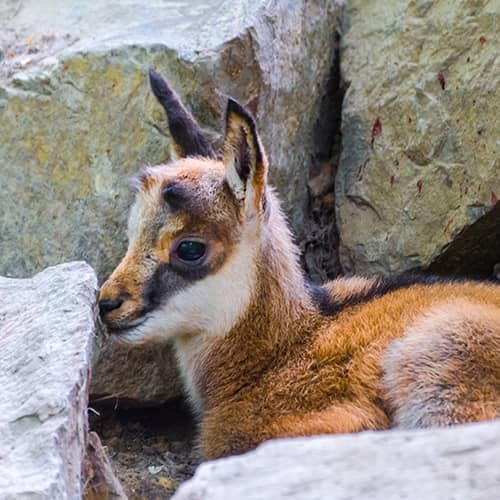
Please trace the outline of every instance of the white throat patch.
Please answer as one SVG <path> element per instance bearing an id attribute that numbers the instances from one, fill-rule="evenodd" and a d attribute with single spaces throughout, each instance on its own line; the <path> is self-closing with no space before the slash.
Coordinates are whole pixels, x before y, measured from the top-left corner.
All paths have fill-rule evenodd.
<path id="1" fill-rule="evenodd" d="M 145 321 L 135 329 L 120 335 L 120 340 L 127 343 L 145 343 L 174 339 L 179 366 L 184 383 L 195 408 L 199 407 L 199 399 L 193 378 L 197 364 L 202 363 L 212 341 L 227 334 L 246 311 L 250 305 L 256 284 L 256 258 L 258 238 L 253 234 L 242 237 L 234 252 L 217 272 L 198 281 L 171 297 L 167 302 L 150 313 Z"/>

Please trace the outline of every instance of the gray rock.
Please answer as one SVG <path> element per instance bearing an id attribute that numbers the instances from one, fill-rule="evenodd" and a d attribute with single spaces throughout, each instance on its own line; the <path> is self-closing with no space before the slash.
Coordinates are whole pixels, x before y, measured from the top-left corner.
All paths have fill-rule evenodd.
<path id="1" fill-rule="evenodd" d="M 182 396 L 182 385 L 176 369 L 176 365 L 170 345 L 151 345 L 135 347 L 123 346 L 110 342 L 104 344 L 97 355 L 97 359 L 93 367 L 90 391 L 90 400 L 95 403 L 108 403 L 122 407 L 149 406 L 160 405 L 166 401 Z"/>
<path id="2" fill-rule="evenodd" d="M 126 248 L 126 219 L 131 200 L 127 179 L 142 165 L 164 162 L 169 156 L 170 139 L 163 110 L 149 91 L 146 71 L 150 66 L 165 74 L 216 142 L 221 138 L 225 94 L 236 97 L 255 111 L 272 164 L 272 175 L 285 200 L 300 241 L 305 245 L 312 234 L 325 233 L 322 224 L 333 227 L 333 219 L 314 224 L 309 215 L 307 182 L 313 157 L 319 147 L 313 135 L 334 57 L 333 37 L 341 7 L 338 1 L 246 0 L 210 0 L 168 5 L 162 0 L 148 1 L 147 6 L 132 0 L 118 2 L 70 1 L 57 3 L 28 0 L 0 5 L 0 44 L 7 54 L 0 67 L 0 272 L 22 277 L 64 260 L 82 259 L 93 265 L 102 281 L 118 263 Z M 155 404 L 180 393 L 172 371 L 169 351 L 127 354 L 127 375 L 124 379 L 123 352 L 105 348 L 95 368 L 91 393 L 97 397 L 112 397 L 118 393 L 128 401 Z M 310 270 L 318 269 L 326 262 L 335 267 L 335 247 L 326 239 L 319 264 L 315 258 L 307 259 Z M 132 374 L 140 377 L 131 382 Z"/>
<path id="3" fill-rule="evenodd" d="M 183 484 L 174 496 L 174 500 L 345 500 L 394 500 L 398 499 L 419 500 L 465 499 L 470 500 L 490 500 L 497 497 L 500 490 L 500 470 L 497 463 L 500 452 L 500 421 L 441 429 L 406 431 L 369 432 L 358 434 L 281 440 L 268 442 L 248 454 L 201 464 L 193 479 Z"/>
<path id="4" fill-rule="evenodd" d="M 319 146 L 314 134 L 334 58 L 334 37 L 342 0 L 301 0 L 208 0 L 168 5 L 163 0 L 108 2 L 73 0 L 60 3 L 25 0 L 0 7 L 0 42 L 7 56 L 0 64 L 0 227 L 3 237 L 0 247 L 0 272 L 23 277 L 62 260 L 84 259 L 96 269 L 100 280 L 109 274 L 125 251 L 125 223 L 131 200 L 126 181 L 141 165 L 164 162 L 170 154 L 165 115 L 148 89 L 147 68 L 151 66 L 165 74 L 216 141 L 222 130 L 221 116 L 228 93 L 255 111 L 272 164 L 272 177 L 281 192 L 300 240 L 305 244 L 308 235 L 317 228 L 308 211 L 307 179 Z M 332 261 L 335 248 L 324 247 L 324 261 Z"/>
<path id="5" fill-rule="evenodd" d="M 95 432 L 90 432 L 88 436 L 87 451 L 84 470 L 85 477 L 83 498 L 86 500 L 127 500 L 127 496 L 121 484 L 115 475 L 105 451 L 99 438 Z"/>
<path id="6" fill-rule="evenodd" d="M 344 271 L 371 274 L 377 272 L 386 274 L 417 268 L 425 268 L 451 247 L 442 261 L 450 262 L 457 258 L 456 266 L 442 266 L 443 271 L 460 271 L 470 263 L 468 273 L 488 275 L 497 259 L 500 234 L 498 215 L 491 217 L 478 233 L 472 226 L 488 215 L 500 195 L 500 163 L 498 136 L 500 108 L 497 37 L 500 14 L 497 3 L 484 0 L 452 4 L 445 0 L 416 2 L 397 0 L 372 1 L 352 0 L 345 19 L 342 46 L 342 73 L 348 87 L 344 100 L 342 119 L 343 150 L 336 182 L 337 218 L 341 242 L 340 257 Z M 471 228 L 476 246 L 465 241 L 453 243 Z M 491 242 L 485 245 L 483 238 L 488 236 Z"/>
<path id="7" fill-rule="evenodd" d="M 0 278 L 0 405 L 0 499 L 80 499 L 82 492 L 81 476 L 87 437 L 87 397 L 92 345 L 95 331 L 95 298 L 97 283 L 93 270 L 86 263 L 76 262 L 47 269 L 29 280 Z"/>

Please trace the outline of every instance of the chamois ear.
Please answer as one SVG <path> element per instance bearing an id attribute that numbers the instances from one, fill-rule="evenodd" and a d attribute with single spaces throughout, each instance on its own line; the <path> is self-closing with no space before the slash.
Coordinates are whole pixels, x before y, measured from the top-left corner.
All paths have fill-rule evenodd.
<path id="1" fill-rule="evenodd" d="M 255 121 L 250 113 L 236 101 L 229 97 L 226 114 L 226 133 L 224 143 L 224 163 L 226 167 L 226 176 L 229 184 L 235 196 L 240 200 L 244 200 L 247 212 L 259 213 L 265 210 L 265 191 L 267 180 L 267 159 L 256 129 Z"/>
<path id="2" fill-rule="evenodd" d="M 215 158 L 216 156 L 211 145 L 204 135 L 198 124 L 192 115 L 183 105 L 179 97 L 162 76 L 151 68 L 149 74 L 151 89 L 158 100 L 165 110 L 168 120 L 169 128 L 173 141 L 175 155 L 180 158 L 191 156 L 199 156 L 211 158 Z"/>

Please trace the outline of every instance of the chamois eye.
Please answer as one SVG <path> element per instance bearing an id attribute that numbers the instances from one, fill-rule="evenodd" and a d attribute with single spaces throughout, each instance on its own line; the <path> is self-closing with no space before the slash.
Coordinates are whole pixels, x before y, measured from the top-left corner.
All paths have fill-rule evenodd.
<path id="1" fill-rule="evenodd" d="M 202 242 L 191 240 L 185 240 L 181 241 L 176 250 L 177 257 L 183 261 L 193 263 L 201 259 L 205 255 L 206 251 L 206 245 Z"/>

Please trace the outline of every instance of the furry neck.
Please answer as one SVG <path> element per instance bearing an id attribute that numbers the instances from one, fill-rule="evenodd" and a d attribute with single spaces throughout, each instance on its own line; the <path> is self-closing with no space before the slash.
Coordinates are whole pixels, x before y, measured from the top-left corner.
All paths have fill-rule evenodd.
<path id="1" fill-rule="evenodd" d="M 260 229 L 260 236 L 254 257 L 255 264 L 250 270 L 254 275 L 252 295 L 248 305 L 230 328 L 215 335 L 202 334 L 182 337 L 175 342 L 181 372 L 189 395 L 195 409 L 200 413 L 249 384 L 254 383 L 268 368 L 309 331 L 317 314 L 311 300 L 299 262 L 298 252 L 278 203 L 273 196 L 269 220 Z"/>

